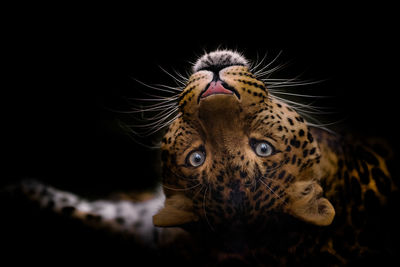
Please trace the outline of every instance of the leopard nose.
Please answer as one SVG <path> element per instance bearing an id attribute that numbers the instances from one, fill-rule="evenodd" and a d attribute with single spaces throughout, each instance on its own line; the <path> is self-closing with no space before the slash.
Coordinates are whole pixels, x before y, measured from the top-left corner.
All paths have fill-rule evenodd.
<path id="1" fill-rule="evenodd" d="M 214 76 L 217 76 L 218 79 L 219 73 L 220 71 L 225 68 L 229 67 L 231 65 L 221 64 L 216 64 L 214 65 L 210 65 L 203 68 L 200 70 L 205 70 L 213 72 Z"/>

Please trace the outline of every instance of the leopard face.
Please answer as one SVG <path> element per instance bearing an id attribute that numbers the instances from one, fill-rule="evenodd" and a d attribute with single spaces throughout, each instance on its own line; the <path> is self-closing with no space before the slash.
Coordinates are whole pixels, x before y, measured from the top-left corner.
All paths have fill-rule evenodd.
<path id="1" fill-rule="evenodd" d="M 166 196 L 165 207 L 153 218 L 156 226 L 174 226 L 196 221 L 209 225 L 213 229 L 261 225 L 273 213 L 288 214 L 301 220 L 318 225 L 328 225 L 332 222 L 335 212 L 329 201 L 322 196 L 322 189 L 319 183 L 322 175 L 320 166 L 320 153 L 318 145 L 304 119 L 292 108 L 270 95 L 264 83 L 250 71 L 248 61 L 238 54 L 230 51 L 218 51 L 204 55 L 195 65 L 194 70 L 179 98 L 179 107 L 180 115 L 170 126 L 163 139 L 162 148 L 163 172 L 163 183 Z"/>

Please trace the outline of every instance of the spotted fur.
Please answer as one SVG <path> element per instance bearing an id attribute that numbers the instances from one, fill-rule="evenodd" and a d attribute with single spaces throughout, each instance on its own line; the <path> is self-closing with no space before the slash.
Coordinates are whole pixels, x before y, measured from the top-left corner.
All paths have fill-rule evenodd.
<path id="1" fill-rule="evenodd" d="M 365 235 L 364 226 L 368 224 L 368 216 L 388 203 L 388 199 L 397 189 L 396 183 L 391 177 L 387 164 L 388 153 L 380 144 L 337 135 L 312 126 L 294 108 L 272 95 L 265 83 L 252 71 L 250 62 L 237 52 L 223 50 L 204 54 L 193 66 L 193 73 L 177 98 L 178 114 L 169 126 L 162 140 L 162 175 L 163 193 L 151 200 L 139 203 L 99 201 L 89 202 L 74 195 L 35 183 L 26 183 L 22 186 L 25 194 L 58 212 L 65 213 L 84 221 L 128 232 L 145 241 L 147 245 L 160 246 L 159 234 L 170 229 L 184 229 L 184 233 L 189 233 L 196 249 L 186 247 L 191 259 L 201 259 L 205 265 L 207 261 L 228 262 L 233 259 L 250 264 L 280 265 L 303 264 L 319 262 L 342 265 L 348 263 L 369 249 L 363 242 Z M 261 142 L 269 145 L 271 153 L 266 156 L 256 154 L 255 146 Z M 188 159 L 195 150 L 205 158 L 198 166 L 191 165 Z M 202 97 L 207 90 L 216 90 L 206 97 Z M 352 239 L 348 242 L 343 242 L 347 237 Z M 180 242 L 178 237 L 173 242 Z"/>
<path id="2" fill-rule="evenodd" d="M 59 190 L 51 186 L 46 185 L 34 180 L 26 180 L 21 183 L 20 189 L 29 199 L 37 201 L 41 207 L 48 209 L 60 214 L 77 219 L 93 227 L 109 229 L 107 230 L 122 232 L 134 236 L 138 241 L 148 246 L 156 246 L 155 242 L 159 237 L 161 231 L 153 226 L 152 217 L 162 206 L 165 198 L 160 189 L 150 198 L 145 201 L 137 202 L 122 199 L 118 200 L 100 200 L 92 201 L 85 199 L 66 191 Z"/>
<path id="3" fill-rule="evenodd" d="M 248 62 L 239 53 L 218 51 L 202 56 L 195 65 L 193 73 L 178 99 L 180 115 L 169 127 L 162 142 L 164 192 L 166 196 L 165 206 L 154 218 L 155 224 L 163 227 L 182 226 L 193 224 L 204 226 L 203 231 L 219 236 L 218 240 L 231 240 L 222 243 L 220 250 L 229 247 L 229 256 L 249 253 L 258 257 L 267 257 L 266 264 L 278 265 L 304 261 L 318 255 L 329 254 L 327 262 L 338 264 L 350 263 L 351 254 L 369 250 L 359 239 L 366 233 L 359 227 L 366 224 L 365 214 L 372 209 L 384 206 L 397 187 L 393 182 L 386 163 L 387 155 L 377 152 L 377 148 L 357 139 L 339 136 L 316 127 L 310 123 L 293 108 L 270 93 L 265 83 L 250 71 Z M 275 151 L 267 157 L 257 156 L 251 143 L 266 140 Z M 188 154 L 197 150 L 203 151 L 205 159 L 201 166 L 194 167 L 187 163 Z M 219 82 L 227 89 L 231 90 L 233 94 L 219 93 L 202 98 L 202 93 Z M 344 245 L 340 239 L 349 235 L 349 230 L 354 241 Z M 237 243 L 243 244 L 237 249 Z"/>
<path id="4" fill-rule="evenodd" d="M 273 98 L 268 92 L 263 82 L 255 78 L 246 66 L 237 66 L 235 60 L 232 66 L 221 65 L 219 69 L 201 70 L 192 75 L 179 100 L 179 105 L 182 116 L 172 123 L 164 139 L 174 141 L 164 143 L 162 148 L 165 156 L 164 167 L 164 184 L 170 188 L 184 189 L 183 198 L 190 199 L 194 214 L 207 222 L 214 229 L 233 221 L 244 226 L 262 225 L 270 212 L 285 212 L 320 225 L 329 225 L 335 213 L 329 201 L 319 195 L 322 191 L 319 185 L 322 175 L 319 166 L 321 156 L 319 147 L 304 119 L 286 104 Z M 230 95 L 214 95 L 201 100 L 201 94 L 215 78 L 223 81 L 234 93 Z M 189 152 L 203 146 L 207 156 L 205 164 L 197 168 L 186 166 L 185 159 Z M 264 140 L 271 144 L 275 151 L 273 155 L 263 158 L 259 157 L 252 151 L 251 144 L 252 140 Z M 166 189 L 167 197 L 181 195 L 175 191 Z"/>

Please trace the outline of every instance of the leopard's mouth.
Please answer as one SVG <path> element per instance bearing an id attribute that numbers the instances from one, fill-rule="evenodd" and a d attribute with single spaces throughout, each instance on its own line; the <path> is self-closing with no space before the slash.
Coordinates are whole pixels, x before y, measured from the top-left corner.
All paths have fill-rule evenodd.
<path id="1" fill-rule="evenodd" d="M 217 94 L 224 95 L 236 95 L 237 98 L 240 99 L 240 95 L 236 89 L 230 86 L 226 83 L 220 80 L 216 80 L 218 81 L 214 81 L 210 82 L 200 94 L 198 100 L 199 103 L 201 99 L 203 99 L 213 95 L 219 95 Z"/>

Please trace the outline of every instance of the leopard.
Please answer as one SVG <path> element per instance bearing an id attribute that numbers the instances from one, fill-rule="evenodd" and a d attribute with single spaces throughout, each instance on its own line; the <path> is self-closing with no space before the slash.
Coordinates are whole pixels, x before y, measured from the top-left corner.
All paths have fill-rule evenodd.
<path id="1" fill-rule="evenodd" d="M 150 246 L 167 254 L 173 253 L 179 261 L 196 265 L 205 265 L 308 266 L 312 265 L 341 266 L 359 263 L 361 259 L 367 262 L 375 255 L 379 255 L 379 244 L 374 243 L 375 237 L 390 218 L 391 199 L 398 194 L 398 182 L 391 173 L 388 162 L 393 156 L 389 146 L 381 140 L 362 138 L 348 134 L 338 134 L 311 123 L 294 105 L 274 95 L 266 83 L 254 69 L 255 64 L 236 51 L 224 49 L 204 53 L 192 66 L 191 74 L 174 100 L 176 107 L 176 115 L 167 125 L 161 141 L 161 184 L 158 191 L 145 200 L 89 201 L 74 195 L 34 181 L 24 182 L 20 188 L 25 195 L 56 212 L 73 217 L 92 226 L 105 225 L 110 229 L 132 235 L 144 246 Z"/>

